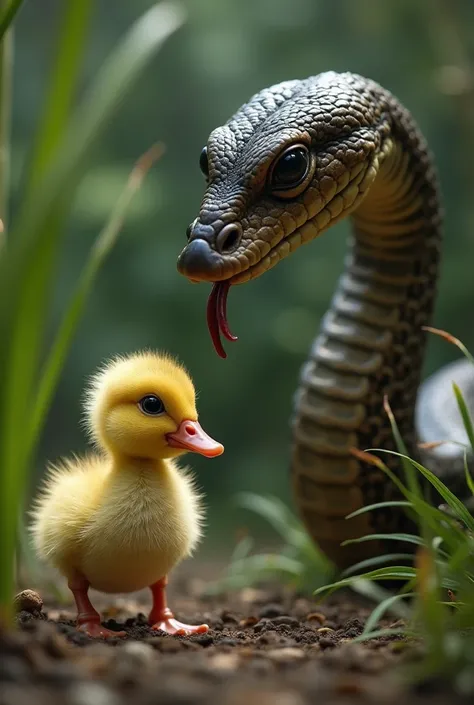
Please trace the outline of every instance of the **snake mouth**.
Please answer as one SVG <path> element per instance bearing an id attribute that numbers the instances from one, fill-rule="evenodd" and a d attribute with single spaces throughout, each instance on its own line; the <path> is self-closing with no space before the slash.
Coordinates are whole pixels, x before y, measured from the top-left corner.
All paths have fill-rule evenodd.
<path id="1" fill-rule="evenodd" d="M 363 196 L 364 189 L 360 189 L 360 184 L 363 180 L 367 169 L 367 164 L 361 164 L 353 177 L 345 187 L 337 191 L 335 195 L 346 196 L 345 206 L 337 215 L 333 216 L 328 209 L 326 204 L 310 219 L 290 233 L 277 241 L 263 257 L 253 264 L 229 276 L 225 277 L 226 261 L 220 260 L 219 265 L 215 269 L 215 280 L 212 275 L 205 278 L 214 284 L 208 300 L 207 311 L 207 319 L 209 331 L 217 354 L 223 358 L 227 357 L 221 341 L 221 333 L 229 342 L 238 340 L 230 331 L 227 319 L 227 302 L 230 286 L 242 284 L 258 277 L 271 269 L 302 245 L 314 239 L 341 219 L 345 218 L 348 212 L 353 210 Z M 357 193 L 352 189 L 357 185 Z M 202 276 L 197 279 L 203 280 Z"/>
<path id="2" fill-rule="evenodd" d="M 217 354 L 224 360 L 227 356 L 221 338 L 221 333 L 227 341 L 235 342 L 239 338 L 233 335 L 230 330 L 227 318 L 227 302 L 230 286 L 244 283 L 261 275 L 274 266 L 297 246 L 296 240 L 300 239 L 297 230 L 281 240 L 260 260 L 246 269 L 231 277 L 213 282 L 207 305 L 207 322 L 210 335 Z"/>

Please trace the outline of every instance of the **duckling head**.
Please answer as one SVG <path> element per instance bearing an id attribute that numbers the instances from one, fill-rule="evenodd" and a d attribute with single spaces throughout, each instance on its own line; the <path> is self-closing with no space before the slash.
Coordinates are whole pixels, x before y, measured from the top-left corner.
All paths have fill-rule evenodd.
<path id="1" fill-rule="evenodd" d="M 190 451 L 210 457 L 220 455 L 225 448 L 206 434 L 198 422 L 194 384 L 183 366 L 169 356 L 150 352 L 143 352 L 126 357 L 118 357 L 108 362 L 92 379 L 86 395 L 85 411 L 88 429 L 96 445 L 113 454 L 132 458 L 159 459 L 171 458 Z"/>

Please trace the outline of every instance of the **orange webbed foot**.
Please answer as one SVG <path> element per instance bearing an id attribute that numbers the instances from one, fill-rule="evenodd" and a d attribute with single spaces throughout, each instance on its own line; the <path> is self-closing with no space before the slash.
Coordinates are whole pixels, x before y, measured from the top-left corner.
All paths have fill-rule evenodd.
<path id="1" fill-rule="evenodd" d="M 114 638 L 121 638 L 126 636 L 126 631 L 114 631 L 102 626 L 100 622 L 92 621 L 87 621 L 89 622 L 84 622 L 77 625 L 77 630 L 82 632 L 93 638 L 103 638 L 107 639 Z"/>
<path id="2" fill-rule="evenodd" d="M 183 623 L 177 620 L 171 610 L 167 607 L 166 594 L 165 589 L 168 581 L 166 576 L 150 586 L 153 597 L 153 606 L 149 616 L 149 623 L 152 630 L 162 631 L 170 635 L 183 636 L 189 636 L 195 634 L 203 634 L 209 631 L 209 625 L 203 624 L 194 626 Z"/>
<path id="3" fill-rule="evenodd" d="M 208 632 L 209 628 L 208 624 L 203 624 L 194 626 L 183 623 L 172 617 L 165 617 L 151 626 L 152 630 L 162 631 L 170 635 L 183 636 L 189 636 L 195 634 L 203 634 Z"/>

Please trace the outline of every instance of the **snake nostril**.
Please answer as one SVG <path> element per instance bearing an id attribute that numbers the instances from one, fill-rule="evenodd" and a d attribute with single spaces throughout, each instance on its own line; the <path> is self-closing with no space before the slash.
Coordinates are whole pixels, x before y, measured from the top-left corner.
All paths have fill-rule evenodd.
<path id="1" fill-rule="evenodd" d="M 236 223 L 232 223 L 225 226 L 219 233 L 216 239 L 216 249 L 222 254 L 228 254 L 236 250 L 240 243 L 242 238 L 242 230 L 240 225 Z"/>

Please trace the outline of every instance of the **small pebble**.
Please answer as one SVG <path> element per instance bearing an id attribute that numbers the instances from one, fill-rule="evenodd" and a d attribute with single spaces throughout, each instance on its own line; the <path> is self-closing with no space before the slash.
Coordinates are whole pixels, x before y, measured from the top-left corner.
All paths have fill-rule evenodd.
<path id="1" fill-rule="evenodd" d="M 277 625 L 299 626 L 299 620 L 293 617 L 286 615 L 282 615 L 272 619 L 273 624 L 279 626 Z"/>
<path id="2" fill-rule="evenodd" d="M 253 626 L 259 622 L 258 618 L 254 616 L 249 616 L 239 622 L 239 626 L 244 628 Z"/>
<path id="3" fill-rule="evenodd" d="M 364 693 L 364 690 L 359 678 L 355 677 L 348 676 L 344 676 L 335 684 L 335 692 L 340 695 L 358 696 Z"/>
<path id="4" fill-rule="evenodd" d="M 270 628 L 271 628 L 271 622 L 269 619 L 263 618 L 258 623 L 254 625 L 253 629 L 255 633 L 259 633 L 260 632 L 265 631 Z"/>
<path id="5" fill-rule="evenodd" d="M 29 678 L 31 670 L 26 661 L 18 656 L 12 655 L 3 655 L 0 664 L 0 682 L 6 682 L 4 681 L 25 683 Z"/>
<path id="6" fill-rule="evenodd" d="M 237 640 L 229 637 L 222 638 L 219 642 L 220 645 L 235 646 L 237 646 L 238 643 Z"/>
<path id="7" fill-rule="evenodd" d="M 100 683 L 92 682 L 80 682 L 72 686 L 69 690 L 69 702 L 73 705 L 119 705 L 122 701 L 108 688 Z"/>
<path id="8" fill-rule="evenodd" d="M 297 661 L 306 658 L 305 652 L 301 649 L 296 648 L 292 647 L 286 647 L 281 649 L 273 649 L 267 652 L 267 656 L 272 660 L 280 663 L 291 662 Z"/>
<path id="9" fill-rule="evenodd" d="M 214 643 L 214 637 L 210 634 L 203 634 L 196 637 L 195 636 L 194 642 L 199 644 L 204 647 L 207 647 Z"/>
<path id="10" fill-rule="evenodd" d="M 238 624 L 240 620 L 239 619 L 235 614 L 227 610 L 223 610 L 221 613 L 221 618 L 222 622 L 227 623 L 229 623 Z"/>
<path id="11" fill-rule="evenodd" d="M 153 662 L 155 658 L 153 647 L 148 643 L 136 641 L 131 641 L 126 643 L 118 649 L 119 654 L 126 654 L 126 656 L 132 659 L 138 665 L 147 665 Z"/>
<path id="12" fill-rule="evenodd" d="M 361 634 L 365 625 L 357 618 L 353 618 L 346 621 L 344 625 L 345 632 L 348 637 L 355 637 Z"/>
<path id="13" fill-rule="evenodd" d="M 247 665 L 250 670 L 255 674 L 264 676 L 273 670 L 275 666 L 274 665 L 275 662 L 261 658 L 255 658 L 249 661 Z"/>
<path id="14" fill-rule="evenodd" d="M 60 662 L 54 661 L 50 661 L 40 669 L 36 675 L 39 683 L 51 684 L 57 688 L 68 685 L 80 679 L 80 673 L 75 664 L 64 660 Z"/>
<path id="15" fill-rule="evenodd" d="M 14 607 L 17 612 L 25 611 L 30 613 L 41 612 L 43 605 L 43 601 L 40 595 L 36 592 L 30 589 L 26 589 L 17 594 L 14 598 Z"/>
<path id="16" fill-rule="evenodd" d="M 335 646 L 335 642 L 331 639 L 327 637 L 321 637 L 319 640 L 319 644 L 321 648 L 325 649 L 326 648 L 331 648 Z"/>
<path id="17" fill-rule="evenodd" d="M 238 656 L 234 653 L 219 653 L 209 659 L 209 666 L 213 669 L 221 673 L 230 673 L 236 670 L 239 664 L 239 660 Z"/>
<path id="18" fill-rule="evenodd" d="M 183 644 L 187 643 L 175 638 L 173 638 L 166 636 L 159 636 L 155 637 L 148 637 L 145 643 L 153 648 L 158 650 L 164 653 L 177 653 L 183 649 Z"/>
<path id="19" fill-rule="evenodd" d="M 282 606 L 274 603 L 271 603 L 266 605 L 261 608 L 258 614 L 259 618 L 272 618 L 282 616 L 284 613 Z"/>

